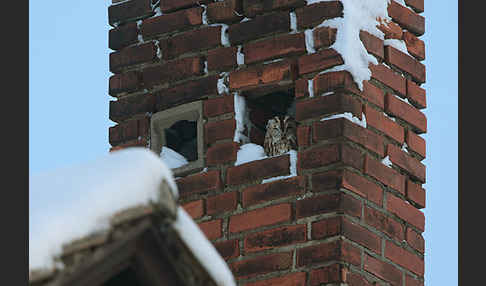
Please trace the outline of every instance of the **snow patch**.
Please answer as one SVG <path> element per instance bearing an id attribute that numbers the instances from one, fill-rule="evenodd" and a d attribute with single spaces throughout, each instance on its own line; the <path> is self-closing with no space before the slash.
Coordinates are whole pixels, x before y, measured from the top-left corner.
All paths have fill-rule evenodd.
<path id="1" fill-rule="evenodd" d="M 354 116 L 355 115 L 349 112 L 344 112 L 346 113 L 332 115 L 324 118 L 320 119 L 320 121 L 324 121 L 339 118 L 345 118 L 356 124 L 357 124 L 365 128 L 367 127 L 366 118 L 364 113 L 362 113 L 362 118 L 361 120 L 358 118 Z"/>
<path id="2" fill-rule="evenodd" d="M 308 87 L 309 97 L 314 97 L 313 79 L 309 79 L 308 82 Z"/>
<path id="3" fill-rule="evenodd" d="M 384 46 L 390 46 L 412 57 L 409 53 L 406 45 L 404 41 L 403 40 L 393 39 L 388 39 L 384 40 Z"/>
<path id="4" fill-rule="evenodd" d="M 290 156 L 290 164 L 289 169 L 290 175 L 282 176 L 275 177 L 262 180 L 262 184 L 275 181 L 297 176 L 297 167 L 296 169 L 297 161 L 297 151 L 295 150 L 291 150 L 284 154 L 289 154 Z"/>
<path id="5" fill-rule="evenodd" d="M 306 50 L 308 54 L 315 53 L 316 51 L 314 47 L 313 29 L 308 29 L 304 31 L 305 36 L 305 40 Z"/>
<path id="6" fill-rule="evenodd" d="M 244 60 L 245 56 L 241 51 L 242 49 L 242 45 L 240 45 L 239 47 L 238 45 L 237 54 L 237 63 L 238 65 L 242 65 L 244 64 Z"/>
<path id="7" fill-rule="evenodd" d="M 226 86 L 225 81 L 229 74 L 229 72 L 224 72 L 219 75 L 222 76 L 218 79 L 217 86 L 218 94 L 220 94 L 229 93 L 229 89 L 227 85 Z"/>
<path id="8" fill-rule="evenodd" d="M 243 18 L 240 22 L 240 23 L 250 21 L 251 19 L 247 17 Z"/>
<path id="9" fill-rule="evenodd" d="M 240 148 L 237 153 L 237 159 L 234 165 L 236 166 L 239 165 L 253 161 L 268 158 L 266 155 L 263 147 L 259 145 L 252 143 L 248 143 L 240 146 Z"/>
<path id="10" fill-rule="evenodd" d="M 293 10 L 291 13 L 290 11 L 290 24 L 291 34 L 297 33 L 297 21 L 296 14 Z"/>
<path id="11" fill-rule="evenodd" d="M 155 13 L 153 17 L 155 17 L 162 16 L 163 14 L 159 5 L 158 7 L 156 7 L 154 11 Z"/>
<path id="12" fill-rule="evenodd" d="M 235 115 L 236 127 L 233 141 L 238 142 L 243 144 L 249 142 L 248 137 L 243 134 L 245 127 L 249 124 L 247 124 L 249 112 L 246 106 L 246 102 L 244 97 L 239 95 L 238 93 L 234 93 L 234 105 Z"/>
<path id="13" fill-rule="evenodd" d="M 207 6 L 203 4 L 201 4 L 199 5 L 203 8 L 202 19 L 202 23 L 206 25 L 208 24 L 207 11 Z"/>
<path id="14" fill-rule="evenodd" d="M 154 42 L 157 48 L 156 55 L 159 59 L 162 59 L 162 52 L 160 48 L 159 42 L 160 41 L 156 40 Z"/>
<path id="15" fill-rule="evenodd" d="M 408 147 L 407 143 L 405 142 L 404 142 L 402 147 L 401 150 L 407 153 L 409 153 L 407 149 Z"/>
<path id="16" fill-rule="evenodd" d="M 207 74 L 208 72 L 208 62 L 206 59 L 204 62 L 204 73 Z"/>
<path id="17" fill-rule="evenodd" d="M 187 159 L 182 155 L 172 149 L 165 146 L 163 146 L 160 155 L 161 160 L 171 169 L 180 167 L 185 165 L 189 163 Z"/>
<path id="18" fill-rule="evenodd" d="M 380 161 L 382 162 L 382 163 L 387 166 L 390 167 L 392 166 L 392 162 L 390 160 L 388 155 Z"/>

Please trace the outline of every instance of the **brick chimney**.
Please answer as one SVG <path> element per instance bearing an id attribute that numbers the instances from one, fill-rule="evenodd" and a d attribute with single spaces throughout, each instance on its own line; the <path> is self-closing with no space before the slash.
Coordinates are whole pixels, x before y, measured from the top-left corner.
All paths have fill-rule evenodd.
<path id="1" fill-rule="evenodd" d="M 190 159 L 188 164 L 174 169 L 180 194 L 180 201 L 228 263 L 239 285 L 257 286 L 278 285 L 389 285 L 412 286 L 424 284 L 424 215 L 421 209 L 425 207 L 425 167 L 421 162 L 425 157 L 425 141 L 420 135 L 427 131 L 426 117 L 421 110 L 426 108 L 426 91 L 419 86 L 425 82 L 424 42 L 418 38 L 425 33 L 424 0 L 317 1 L 313 0 L 137 0 L 113 1 L 109 9 L 109 24 L 114 27 L 109 32 L 110 66 L 109 94 L 114 98 L 110 103 L 110 119 L 117 123 L 108 130 L 112 151 L 132 146 L 144 146 L 159 154 L 163 145 L 182 152 L 181 137 L 172 138 L 170 134 L 192 130 Z M 240 146 L 249 143 L 263 146 L 266 121 L 286 110 L 297 124 L 297 162 L 288 154 L 235 164 Z M 345 53 L 343 34 L 350 30 L 352 11 L 361 11 L 357 5 L 384 5 L 388 17 L 377 17 L 376 22 L 379 31 L 359 29 L 356 36 L 370 62 L 359 71 L 353 70 L 352 53 L 359 53 L 358 45 L 349 55 Z"/>

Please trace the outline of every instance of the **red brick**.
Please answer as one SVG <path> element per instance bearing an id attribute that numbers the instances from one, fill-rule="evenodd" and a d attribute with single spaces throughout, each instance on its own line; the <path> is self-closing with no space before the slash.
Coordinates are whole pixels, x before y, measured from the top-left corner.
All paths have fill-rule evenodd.
<path id="1" fill-rule="evenodd" d="M 290 17 L 288 12 L 275 12 L 269 14 L 256 16 L 254 19 L 248 21 L 237 23 L 230 25 L 228 29 L 228 33 L 229 39 L 232 45 L 240 44 L 247 41 L 252 40 L 268 35 L 281 32 L 290 32 Z"/>
<path id="2" fill-rule="evenodd" d="M 179 31 L 188 29 L 193 26 L 196 26 L 202 24 L 202 15 L 203 9 L 199 7 L 183 10 L 168 14 L 164 14 L 160 16 L 149 18 L 144 20 L 141 26 L 141 32 L 144 39 L 153 37 L 175 31 Z"/>
<path id="3" fill-rule="evenodd" d="M 298 169 L 312 169 L 321 167 L 335 163 L 340 163 L 343 165 L 351 166 L 362 171 L 363 167 L 363 157 L 361 151 L 344 144 L 333 144 L 331 145 L 326 145 L 307 150 L 299 154 L 297 162 Z"/>
<path id="4" fill-rule="evenodd" d="M 149 67 L 142 70 L 142 80 L 145 87 L 150 88 L 157 85 L 162 85 L 166 83 L 183 79 L 193 76 L 201 75 L 205 72 L 203 70 L 204 63 L 203 59 L 199 57 L 192 57 L 188 58 L 179 59 L 167 62 L 161 65 Z"/>
<path id="5" fill-rule="evenodd" d="M 405 194 L 405 177 L 395 170 L 385 165 L 381 162 L 373 158 L 366 154 L 365 158 L 364 169 L 364 173 L 373 177 L 385 185 L 398 191 L 403 194 Z"/>
<path id="6" fill-rule="evenodd" d="M 374 286 L 377 284 L 369 282 L 366 278 L 364 278 L 361 274 L 352 272 L 348 272 L 346 275 L 346 281 L 348 286 Z"/>
<path id="7" fill-rule="evenodd" d="M 338 235 L 341 233 L 342 225 L 342 217 L 331 217 L 333 218 L 328 218 L 318 221 L 312 222 L 311 235 L 312 239 L 316 240 L 317 239 L 323 239 L 334 236 Z"/>
<path id="8" fill-rule="evenodd" d="M 385 249 L 385 257 L 389 259 L 399 265 L 411 271 L 420 276 L 424 276 L 424 260 L 416 255 L 398 246 L 392 242 L 386 240 Z"/>
<path id="9" fill-rule="evenodd" d="M 411 150 L 415 152 L 424 158 L 426 157 L 426 144 L 425 140 L 421 137 L 415 134 L 413 131 L 407 130 L 406 137 L 406 142 L 409 150 Z"/>
<path id="10" fill-rule="evenodd" d="M 208 96 L 209 95 L 217 94 L 217 84 L 218 78 L 217 74 L 212 76 L 204 77 L 200 79 L 182 83 L 183 84 L 178 84 L 168 89 L 162 90 L 153 94 L 156 96 L 156 111 L 160 111 L 177 105 L 194 101 Z"/>
<path id="11" fill-rule="evenodd" d="M 233 192 L 229 192 L 206 198 L 206 210 L 208 215 L 212 215 L 224 212 L 235 210 L 237 205 L 238 193 L 234 191 Z"/>
<path id="12" fill-rule="evenodd" d="M 152 42 L 147 43 L 135 46 L 127 47 L 116 52 L 110 53 L 110 71 L 113 73 L 119 73 L 126 67 L 143 63 L 147 63 L 154 62 L 157 60 L 155 44 Z"/>
<path id="13" fill-rule="evenodd" d="M 269 279 L 255 282 L 251 282 L 244 285 L 248 286 L 305 286 L 306 284 L 306 273 L 304 272 L 296 272 L 298 273 L 293 273 L 283 276 Z"/>
<path id="14" fill-rule="evenodd" d="M 208 51 L 207 58 L 207 63 L 208 71 L 225 71 L 230 70 L 238 66 L 237 61 L 237 47 L 222 47 Z M 222 2 L 214 2 L 217 3 L 224 3 Z"/>
<path id="15" fill-rule="evenodd" d="M 305 178 L 300 176 L 286 179 L 268 183 L 251 186 L 247 188 L 242 191 L 242 203 L 243 207 L 246 207 L 260 203 L 266 202 L 280 198 L 305 193 Z"/>
<path id="16" fill-rule="evenodd" d="M 223 241 L 219 242 L 215 242 L 214 245 L 219 254 L 225 259 L 229 259 L 234 258 L 239 256 L 239 242 L 236 238 L 232 240 Z"/>
<path id="17" fill-rule="evenodd" d="M 205 117 L 212 117 L 228 113 L 233 113 L 234 111 L 234 96 L 230 95 L 223 95 L 225 96 L 214 98 L 208 99 L 203 102 L 204 106 L 203 109 L 203 113 Z"/>
<path id="18" fill-rule="evenodd" d="M 390 17 L 404 28 L 410 31 L 419 36 L 425 34 L 425 19 L 423 16 L 419 15 L 394 1 L 390 1 L 388 8 L 388 14 Z"/>
<path id="19" fill-rule="evenodd" d="M 168 46 L 165 52 L 168 58 L 172 58 L 190 52 L 196 52 L 213 48 L 221 45 L 221 26 L 210 26 L 204 28 L 190 31 L 170 37 L 167 44 Z M 164 54 L 164 51 L 161 52 Z"/>
<path id="20" fill-rule="evenodd" d="M 306 53 L 305 38 L 304 33 L 298 33 L 296 34 L 292 34 L 274 37 L 261 41 L 249 43 L 244 45 L 242 51 L 245 57 L 245 64 L 249 64 L 284 57 L 290 57 L 296 55 Z"/>
<path id="21" fill-rule="evenodd" d="M 124 23 L 130 21 L 153 15 L 154 13 L 151 8 L 151 4 L 150 0 L 131 0 L 116 5 L 112 5 L 108 7 L 108 15 L 109 23 L 112 27 L 116 24 Z"/>
<path id="22" fill-rule="evenodd" d="M 421 61 L 425 59 L 425 46 L 424 42 L 417 37 L 411 33 L 407 31 L 406 30 L 403 34 L 403 40 L 405 41 L 407 48 L 408 52 L 419 60 Z"/>
<path id="23" fill-rule="evenodd" d="M 236 121 L 233 119 L 226 119 L 228 120 L 217 121 L 213 121 L 206 123 L 204 127 L 205 131 L 205 143 L 209 145 L 219 140 L 228 139 L 232 139 L 234 136 L 234 131 L 236 127 Z"/>
<path id="24" fill-rule="evenodd" d="M 263 65 L 262 64 L 234 71 L 229 74 L 229 87 L 231 90 L 240 89 L 247 89 L 261 85 L 285 81 L 292 82 L 296 77 L 297 72 L 295 63 L 287 60 Z"/>
<path id="25" fill-rule="evenodd" d="M 182 205 L 182 206 L 189 215 L 194 219 L 196 219 L 202 217 L 204 214 L 204 207 L 203 200 L 201 199 L 199 200 L 190 202 Z"/>
<path id="26" fill-rule="evenodd" d="M 427 121 L 426 117 L 422 112 L 415 108 L 411 105 L 397 98 L 392 94 L 387 93 L 385 96 L 385 111 L 393 116 L 395 116 L 405 121 L 410 124 L 415 128 L 418 133 L 425 133 L 427 130 Z"/>
<path id="27" fill-rule="evenodd" d="M 423 183 L 425 183 L 426 169 L 425 165 L 424 165 L 419 161 L 413 157 L 409 155 L 398 147 L 392 144 L 388 144 L 387 149 L 387 153 L 389 157 L 391 162 L 407 172 L 412 176 L 419 180 Z"/>
<path id="28" fill-rule="evenodd" d="M 396 39 L 401 40 L 403 35 L 403 32 L 401 27 L 395 23 L 391 21 L 389 22 L 382 22 L 376 27 L 385 34 L 385 39 Z"/>
<path id="29" fill-rule="evenodd" d="M 140 136 L 146 136 L 148 131 L 146 127 L 148 120 L 150 119 L 146 118 L 141 119 L 137 119 L 129 120 L 109 128 L 109 143 L 113 146 L 117 145 L 120 143 L 132 140 L 136 140 Z"/>
<path id="30" fill-rule="evenodd" d="M 109 30 L 109 48 L 113 50 L 118 50 L 129 45 L 133 44 L 138 42 L 138 31 L 136 22 L 131 22 L 113 29 Z"/>
<path id="31" fill-rule="evenodd" d="M 321 268 L 315 269 L 310 272 L 309 281 L 309 286 L 318 286 L 329 283 L 333 283 L 344 282 L 346 279 L 346 274 L 344 269 L 342 265 L 338 264 L 334 264 Z"/>
<path id="32" fill-rule="evenodd" d="M 414 226 L 423 232 L 425 225 L 425 218 L 423 212 L 422 212 L 406 202 L 399 198 L 390 194 L 387 198 L 387 210 L 396 215 L 410 224 Z"/>
<path id="33" fill-rule="evenodd" d="M 343 91 L 350 92 L 356 94 L 361 94 L 361 92 L 358 88 L 351 75 L 348 71 L 337 71 L 333 72 L 330 72 L 319 74 L 314 77 L 314 93 L 316 96 L 327 92 L 336 91 Z"/>
<path id="34" fill-rule="evenodd" d="M 391 46 L 385 46 L 385 58 L 386 62 L 390 64 L 411 75 L 414 80 L 420 83 L 424 83 L 426 78 L 426 69 L 424 65 L 414 58 L 398 50 Z"/>
<path id="35" fill-rule="evenodd" d="M 362 42 L 367 51 L 371 54 L 375 56 L 380 59 L 384 59 L 384 41 L 381 39 L 365 31 L 361 30 L 359 35 Z"/>
<path id="36" fill-rule="evenodd" d="M 222 219 L 216 219 L 218 220 L 214 220 L 203 222 L 198 224 L 201 230 L 206 236 L 209 240 L 217 239 L 218 238 L 222 236 Z"/>
<path id="37" fill-rule="evenodd" d="M 139 72 L 133 71 L 124 73 L 112 75 L 109 79 L 109 95 L 116 97 L 123 93 L 128 93 L 136 91 L 141 89 L 141 77 Z"/>
<path id="38" fill-rule="evenodd" d="M 209 166 L 214 165 L 218 165 L 232 162 L 236 161 L 237 157 L 237 153 L 239 149 L 239 144 L 235 142 L 225 142 L 223 143 L 215 144 L 208 148 L 206 154 L 206 164 Z"/>
<path id="39" fill-rule="evenodd" d="M 150 94 L 139 94 L 139 95 L 121 98 L 115 101 L 109 101 L 109 119 L 115 122 L 120 122 L 129 119 L 135 115 L 139 115 L 144 114 L 147 112 L 153 112 L 155 107 L 155 98 Z"/>
<path id="40" fill-rule="evenodd" d="M 383 114 L 383 112 L 378 111 L 367 105 L 364 107 L 364 111 L 366 118 L 366 122 L 371 126 L 384 133 L 391 138 L 398 142 L 402 144 L 404 141 L 404 129 L 400 125 L 389 118 Z"/>
<path id="41" fill-rule="evenodd" d="M 411 103 L 418 107 L 420 109 L 426 108 L 426 90 L 420 87 L 412 81 L 407 79 L 407 97 Z"/>
<path id="42" fill-rule="evenodd" d="M 267 273 L 289 269 L 292 265 L 292 252 L 286 253 L 279 253 L 260 256 L 240 261 L 233 263 L 230 267 L 232 271 L 236 278 L 248 278 Z"/>
<path id="43" fill-rule="evenodd" d="M 295 98 L 306 97 L 310 96 L 309 95 L 308 86 L 308 80 L 304 78 L 302 78 L 295 81 Z"/>
<path id="44" fill-rule="evenodd" d="M 361 251 L 357 248 L 353 246 L 349 243 L 341 240 L 336 240 L 336 241 L 314 245 L 302 248 L 297 249 L 297 267 L 308 266 L 314 264 L 336 260 L 343 261 L 356 265 L 360 265 L 361 261 Z"/>
<path id="45" fill-rule="evenodd" d="M 416 12 L 420 13 L 424 12 L 424 0 L 405 0 L 405 2 L 407 5 L 412 7 Z M 406 285 L 408 286 L 408 284 Z"/>
<path id="46" fill-rule="evenodd" d="M 302 56 L 298 58 L 299 74 L 301 75 L 309 73 L 318 71 L 322 71 L 336 66 L 344 64 L 344 62 L 340 54 L 333 49 L 323 49 L 311 54 L 307 54 Z"/>
<path id="47" fill-rule="evenodd" d="M 283 155 L 281 156 L 268 158 L 251 162 L 228 168 L 227 171 L 226 181 L 228 185 L 240 185 L 240 184 L 257 180 L 279 176 L 289 175 L 290 171 L 289 169 L 290 165 L 290 155 Z"/>
<path id="48" fill-rule="evenodd" d="M 413 181 L 407 180 L 406 196 L 408 200 L 416 204 L 417 208 L 425 208 L 426 204 L 426 194 L 425 189 L 424 189 L 418 184 L 411 182 Z"/>
<path id="49" fill-rule="evenodd" d="M 243 13 L 248 17 L 253 18 L 255 15 L 264 13 L 265 12 L 269 12 L 273 10 L 286 10 L 303 6 L 307 3 L 303 0 L 242 0 L 243 4 Z"/>
<path id="50" fill-rule="evenodd" d="M 406 283 L 405 286 L 424 286 L 424 282 L 419 280 L 417 280 L 412 277 L 408 275 L 407 274 L 405 279 Z"/>
<path id="51" fill-rule="evenodd" d="M 336 28 L 324 27 L 318 27 L 320 28 L 315 28 L 313 32 L 314 44 L 314 48 L 318 49 L 324 47 L 326 48 L 334 44 L 336 40 L 336 36 L 337 30 Z"/>
<path id="52" fill-rule="evenodd" d="M 297 25 L 298 29 L 310 28 L 319 24 L 325 20 L 343 16 L 343 4 L 339 1 L 331 1 L 329 2 L 321 2 L 312 4 L 295 10 L 297 18 Z"/>
<path id="53" fill-rule="evenodd" d="M 298 101 L 296 104 L 296 120 L 301 121 L 317 117 L 323 117 L 328 115 L 344 113 L 349 112 L 360 119 L 362 118 L 362 106 L 361 102 L 357 99 L 347 94 L 339 93 L 325 96 L 317 96 L 308 100 L 302 101 Z"/>
<path id="54" fill-rule="evenodd" d="M 144 138 L 143 138 L 139 140 L 138 139 L 127 142 L 124 143 L 110 148 L 109 152 L 112 152 L 122 150 L 126 148 L 133 147 L 148 147 L 147 140 Z"/>
<path id="55" fill-rule="evenodd" d="M 215 170 L 196 174 L 188 176 L 181 178 L 176 181 L 178 187 L 179 193 L 181 197 L 185 197 L 189 196 L 193 194 L 200 194 L 221 189 L 222 185 L 220 177 L 220 172 Z"/>
<path id="56" fill-rule="evenodd" d="M 374 275 L 390 283 L 394 286 L 398 286 L 402 285 L 402 272 L 391 264 L 386 263 L 371 256 L 365 253 L 364 266 L 364 270 L 369 272 Z"/>
<path id="57" fill-rule="evenodd" d="M 309 126 L 298 126 L 297 131 L 297 138 L 298 146 L 301 147 L 305 147 L 309 146 L 310 142 L 309 143 L 310 137 L 310 133 L 311 127 Z"/>
<path id="58" fill-rule="evenodd" d="M 296 201 L 296 218 L 302 218 L 316 215 L 320 214 L 329 213 L 333 212 L 344 213 L 357 217 L 361 217 L 361 211 L 362 205 L 360 201 L 348 195 L 341 193 L 335 194 L 328 194 L 317 196 L 310 198 Z"/>
<path id="59" fill-rule="evenodd" d="M 379 155 L 380 157 L 384 157 L 385 153 L 384 146 L 384 140 L 381 136 L 370 130 L 356 124 L 345 118 L 336 118 L 336 119 L 314 122 L 313 125 L 313 139 L 315 142 L 343 137 L 354 142 Z"/>
<path id="60" fill-rule="evenodd" d="M 305 224 L 301 225 L 286 226 L 248 235 L 245 239 L 244 245 L 246 252 L 253 252 L 260 251 L 273 248 L 278 247 L 305 242 L 307 234 L 307 229 Z"/>
<path id="61" fill-rule="evenodd" d="M 236 22 L 242 19 L 244 16 L 238 16 L 242 14 L 242 9 L 241 0 L 227 0 L 219 2 L 209 3 L 207 7 L 207 17 L 209 23 L 228 23 L 228 24 Z"/>
<path id="62" fill-rule="evenodd" d="M 425 250 L 425 241 L 422 235 L 410 228 L 407 228 L 406 235 L 406 240 L 408 244 L 409 245 L 413 248 L 419 252 L 423 254 Z"/>
<path id="63" fill-rule="evenodd" d="M 398 241 L 402 241 L 405 237 L 404 230 L 403 226 L 392 218 L 387 216 L 382 212 L 372 208 L 366 206 L 364 210 L 364 220 L 368 225 L 373 227 L 383 232 L 389 236 L 398 240 Z"/>
<path id="64" fill-rule="evenodd" d="M 258 209 L 240 214 L 231 216 L 229 222 L 229 231 L 232 233 L 239 232 L 280 223 L 290 221 L 292 216 L 291 205 L 289 204 L 280 204 Z"/>
<path id="65" fill-rule="evenodd" d="M 186 8 L 202 4 L 205 4 L 209 2 L 208 0 L 161 0 L 159 6 L 160 4 L 161 11 L 164 13 L 171 12 L 182 8 Z"/>
<path id="66" fill-rule="evenodd" d="M 384 92 L 379 88 L 372 84 L 368 81 L 363 81 L 363 90 L 361 94 L 361 96 L 368 100 L 370 102 L 374 104 L 383 109 L 384 109 Z"/>
<path id="67" fill-rule="evenodd" d="M 394 91 L 402 95 L 406 95 L 406 79 L 389 68 L 382 64 L 376 65 L 371 64 L 370 69 L 372 73 L 371 77 L 392 89 Z"/>

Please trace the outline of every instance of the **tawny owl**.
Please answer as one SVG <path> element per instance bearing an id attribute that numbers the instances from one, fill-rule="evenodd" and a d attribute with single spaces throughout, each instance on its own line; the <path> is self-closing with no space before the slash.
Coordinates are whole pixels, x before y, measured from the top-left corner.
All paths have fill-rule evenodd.
<path id="1" fill-rule="evenodd" d="M 294 120 L 288 116 L 285 116 L 282 121 L 278 116 L 276 116 L 267 122 L 266 131 L 264 142 L 264 149 L 267 156 L 277 156 L 285 153 L 291 150 L 296 148 L 296 125 Z"/>

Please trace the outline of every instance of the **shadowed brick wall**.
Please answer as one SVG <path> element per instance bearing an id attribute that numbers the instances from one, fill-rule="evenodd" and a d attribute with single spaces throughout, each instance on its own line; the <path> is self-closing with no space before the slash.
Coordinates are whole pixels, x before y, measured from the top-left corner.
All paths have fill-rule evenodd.
<path id="1" fill-rule="evenodd" d="M 319 24 L 324 20 L 342 16 L 342 5 L 339 0 L 309 4 L 304 0 L 226 0 L 222 1 L 170 0 L 113 1 L 109 9 L 109 23 L 114 27 L 109 32 L 110 70 L 113 74 L 109 81 L 110 117 L 116 124 L 108 130 L 112 151 L 131 146 L 149 146 L 150 118 L 153 113 L 196 100 L 203 100 L 205 171 L 198 170 L 177 180 L 182 204 L 226 260 L 239 284 L 251 286 L 286 285 L 312 286 L 323 285 L 393 285 L 408 286 L 423 285 L 424 269 L 424 216 L 420 209 L 425 208 L 425 167 L 421 162 L 426 156 L 425 140 L 419 135 L 427 132 L 427 121 L 422 109 L 426 108 L 426 91 L 419 86 L 425 82 L 425 48 L 420 36 L 424 34 L 423 0 L 404 0 L 408 8 L 391 1 L 387 10 L 393 23 L 380 26 L 386 38 L 404 40 L 410 56 L 388 45 L 382 40 L 362 31 L 360 37 L 365 47 L 380 63 L 371 67 L 372 77 L 360 91 L 347 71 L 318 73 L 343 63 L 341 56 L 330 47 L 335 41 L 336 30 L 324 27 L 315 29 L 313 33 L 316 52 L 309 54 L 306 50 L 304 31 Z M 298 144 L 297 176 L 261 185 L 262 179 L 289 174 L 289 154 L 234 166 L 239 145 L 233 139 L 235 129 L 233 91 L 246 97 L 289 88 L 295 89 Z M 365 115 L 367 124 L 363 127 L 345 118 L 320 121 L 323 116 L 348 112 L 361 119 Z M 219 94 L 217 86 L 223 72 L 229 73 L 225 81 L 231 93 Z M 230 43 L 223 46 L 222 28 Z M 244 62 L 238 62 L 237 51 L 244 53 Z M 291 16 L 295 12 L 296 28 L 291 27 Z M 309 79 L 313 82 L 313 98 L 309 93 Z M 260 134 L 251 134 L 252 138 L 262 138 Z"/>

